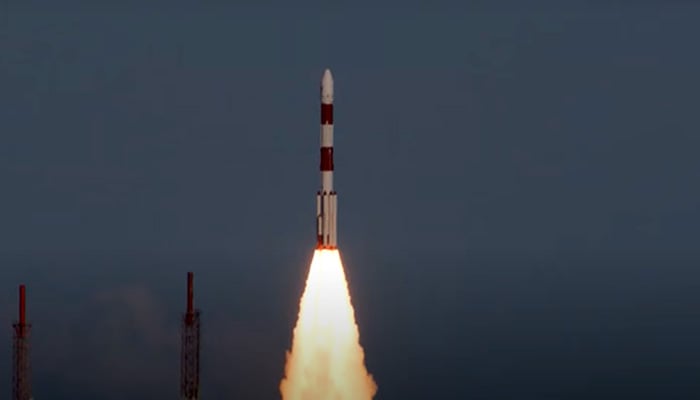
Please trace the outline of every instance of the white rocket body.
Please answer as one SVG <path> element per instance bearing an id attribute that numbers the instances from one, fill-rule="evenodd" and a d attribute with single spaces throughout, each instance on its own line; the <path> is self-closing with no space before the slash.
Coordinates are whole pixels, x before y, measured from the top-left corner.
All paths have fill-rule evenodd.
<path id="1" fill-rule="evenodd" d="M 321 130 L 320 134 L 321 158 L 320 166 L 321 180 L 321 188 L 317 193 L 317 248 L 337 249 L 337 194 L 333 188 L 333 90 L 333 79 L 330 70 L 326 69 L 322 78 L 321 87 Z"/>

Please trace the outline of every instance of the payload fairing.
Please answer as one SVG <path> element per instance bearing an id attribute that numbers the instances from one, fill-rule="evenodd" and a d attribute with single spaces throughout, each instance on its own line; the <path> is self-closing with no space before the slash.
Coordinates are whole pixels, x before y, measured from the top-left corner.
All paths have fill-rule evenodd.
<path id="1" fill-rule="evenodd" d="M 323 75 L 321 83 L 321 112 L 320 155 L 321 188 L 317 193 L 316 199 L 317 207 L 316 221 L 317 225 L 317 249 L 337 249 L 337 194 L 333 188 L 333 172 L 334 168 L 333 159 L 333 97 L 334 93 L 332 73 L 327 68 Z"/>

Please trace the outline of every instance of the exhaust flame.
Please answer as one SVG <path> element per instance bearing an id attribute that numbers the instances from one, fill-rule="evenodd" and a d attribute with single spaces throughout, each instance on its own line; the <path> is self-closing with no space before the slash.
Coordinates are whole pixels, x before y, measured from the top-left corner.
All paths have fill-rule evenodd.
<path id="1" fill-rule="evenodd" d="M 280 388 L 283 400 L 371 400 L 377 391 L 377 387 L 371 375 L 367 372 L 364 362 L 364 352 L 359 343 L 359 334 L 340 256 L 338 250 L 315 250 L 304 292 L 300 302 L 300 309 L 296 326 L 293 333 L 292 351 L 287 353 L 287 362 L 285 368 L 285 378 L 281 381 Z"/>

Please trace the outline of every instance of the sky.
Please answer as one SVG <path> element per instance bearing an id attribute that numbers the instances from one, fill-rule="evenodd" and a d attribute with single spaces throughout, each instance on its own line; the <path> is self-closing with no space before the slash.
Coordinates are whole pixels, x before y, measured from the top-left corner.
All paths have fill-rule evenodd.
<path id="1" fill-rule="evenodd" d="M 278 386 L 314 244 L 315 194 L 318 187 L 319 83 L 324 68 L 332 68 L 335 82 L 335 185 L 339 194 L 339 243 L 369 369 L 380 386 L 376 399 L 684 399 L 700 397 L 700 206 L 698 138 L 700 4 L 692 1 L 512 1 L 385 5 L 290 4 L 272 0 L 261 5 L 188 2 L 0 2 L 0 319 L 7 327 L 1 331 L 0 393 L 10 393 L 10 344 L 19 283 L 26 283 L 32 332 L 32 380 L 35 399 L 166 399 L 178 396 L 179 320 L 185 306 L 185 271 L 195 271 L 196 306 L 202 310 L 202 398 L 279 399 Z"/>

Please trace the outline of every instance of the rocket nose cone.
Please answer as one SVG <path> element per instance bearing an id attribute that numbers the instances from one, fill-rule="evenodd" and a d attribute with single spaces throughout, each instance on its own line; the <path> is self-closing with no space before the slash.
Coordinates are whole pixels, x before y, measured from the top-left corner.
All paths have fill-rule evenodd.
<path id="1" fill-rule="evenodd" d="M 323 75 L 321 85 L 321 99 L 324 104 L 331 104 L 333 101 L 333 91 L 334 93 L 333 84 L 333 78 L 330 69 L 326 69 Z"/>
<path id="2" fill-rule="evenodd" d="M 333 83 L 333 78 L 330 69 L 325 69 L 322 79 L 322 86 L 327 87 L 332 87 Z"/>

